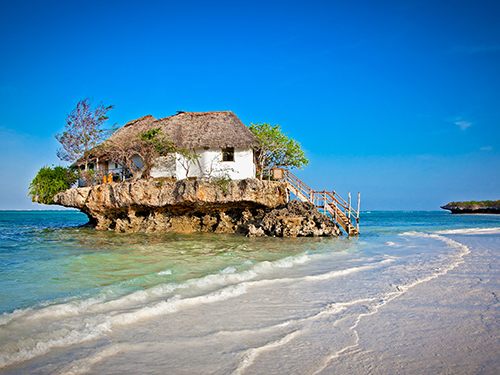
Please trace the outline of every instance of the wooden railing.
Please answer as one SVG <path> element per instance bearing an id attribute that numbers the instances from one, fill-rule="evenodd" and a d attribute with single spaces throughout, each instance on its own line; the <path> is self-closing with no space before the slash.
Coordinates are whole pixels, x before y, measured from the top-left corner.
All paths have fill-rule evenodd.
<path id="1" fill-rule="evenodd" d="M 325 214 L 328 212 L 336 222 L 345 230 L 348 235 L 355 235 L 359 234 L 359 211 L 360 195 L 358 192 L 357 208 L 355 211 L 351 205 L 351 193 L 348 194 L 348 201 L 346 201 L 334 191 L 316 191 L 312 189 L 306 184 L 290 172 L 285 170 L 283 173 L 283 179 L 287 184 L 288 192 L 293 194 L 302 201 L 308 201 L 315 205 L 317 208 L 322 209 Z"/>

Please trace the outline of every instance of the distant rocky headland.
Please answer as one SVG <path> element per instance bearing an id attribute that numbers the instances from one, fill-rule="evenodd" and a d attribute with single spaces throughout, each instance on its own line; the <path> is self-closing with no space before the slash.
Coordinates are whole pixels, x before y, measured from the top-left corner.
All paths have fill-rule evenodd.
<path id="1" fill-rule="evenodd" d="M 320 213 L 312 203 L 295 201 L 287 202 L 286 183 L 278 181 L 261 181 L 257 179 L 236 180 L 223 182 L 201 178 L 192 180 L 155 179 L 119 182 L 111 182 L 91 187 L 73 188 L 57 194 L 54 198 L 54 204 L 78 209 L 88 216 L 90 225 L 99 230 L 112 230 L 120 232 L 169 233 L 182 233 L 186 234 L 200 232 L 231 233 L 239 233 L 252 237 L 267 236 L 286 237 L 309 236 L 341 236 L 340 228 L 330 217 Z"/>
<path id="2" fill-rule="evenodd" d="M 441 208 L 446 210 L 450 210 L 452 214 L 500 214 L 500 200 L 494 201 L 486 200 L 488 201 L 477 201 L 455 202 L 451 202 L 444 206 L 441 206 Z"/>

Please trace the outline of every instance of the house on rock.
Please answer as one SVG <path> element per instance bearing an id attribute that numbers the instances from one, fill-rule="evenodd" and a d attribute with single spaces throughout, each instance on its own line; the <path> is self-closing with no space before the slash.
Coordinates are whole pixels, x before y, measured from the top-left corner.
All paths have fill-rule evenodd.
<path id="1" fill-rule="evenodd" d="M 154 178 L 173 178 L 177 179 L 211 177 L 217 178 L 224 177 L 237 180 L 255 177 L 255 168 L 253 152 L 253 148 L 258 145 L 253 135 L 235 114 L 229 111 L 222 112 L 181 112 L 175 115 L 160 119 L 156 119 L 150 115 L 129 122 L 113 134 L 104 144 L 91 151 L 89 156 L 80 159 L 73 165 L 93 170 L 93 174 L 101 181 L 122 180 L 133 175 L 137 176 L 144 168 L 144 161 L 140 151 L 132 155 L 133 164 L 123 162 L 123 158 L 118 157 L 119 153 L 115 152 L 117 148 L 126 146 L 130 150 L 134 150 L 134 143 L 140 141 L 140 134 L 157 129 L 172 142 L 177 150 L 182 149 L 185 153 L 173 152 L 155 158 L 154 162 L 149 171 L 149 175 Z"/>
<path id="2" fill-rule="evenodd" d="M 127 123 L 102 144 L 91 150 L 73 164 L 87 171 L 85 181 L 80 181 L 80 186 L 93 185 L 97 182 L 123 181 L 132 176 L 135 181 L 128 181 L 121 184 L 105 184 L 80 190 L 71 189 L 54 197 L 56 204 L 77 208 L 86 213 L 97 228 L 124 231 L 162 231 L 179 232 L 214 231 L 221 233 L 232 233 L 236 230 L 249 230 L 250 235 L 284 235 L 281 228 L 279 233 L 265 233 L 264 228 L 277 228 L 269 223 L 282 220 L 286 228 L 307 226 L 299 235 L 332 235 L 338 228 L 306 217 L 301 207 L 293 202 L 288 213 L 278 210 L 267 219 L 262 210 L 249 216 L 245 210 L 257 207 L 272 209 L 291 200 L 292 196 L 312 207 L 320 209 L 329 216 L 328 220 L 338 224 L 350 235 L 359 235 L 359 192 L 357 210 L 351 208 L 351 195 L 346 202 L 334 191 L 315 191 L 287 170 L 276 168 L 272 170 L 274 181 L 263 182 L 255 179 L 256 171 L 254 151 L 259 145 L 251 131 L 231 111 L 221 112 L 182 112 L 159 120 L 149 115 Z M 207 180 L 199 181 L 186 181 L 190 178 L 223 178 L 225 189 Z M 189 229 L 179 229 L 187 220 L 183 212 L 191 212 Z M 164 178 L 178 181 L 147 181 L 139 178 L 147 175 L 158 180 Z M 262 229 L 256 229 L 255 224 L 262 220 Z M 156 149 L 156 141 L 160 142 L 161 152 Z M 230 209 L 235 215 L 234 219 L 229 218 Z M 221 212 L 213 217 L 209 212 Z"/>

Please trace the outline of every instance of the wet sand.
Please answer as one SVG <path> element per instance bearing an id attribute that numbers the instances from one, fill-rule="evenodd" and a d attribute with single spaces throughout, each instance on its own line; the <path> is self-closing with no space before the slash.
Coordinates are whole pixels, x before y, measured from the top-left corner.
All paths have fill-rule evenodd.
<path id="1" fill-rule="evenodd" d="M 400 297 L 381 307 L 376 314 L 362 318 L 355 329 L 360 337 L 359 345 L 350 349 L 334 360 L 324 369 L 323 374 L 360 374 L 364 373 L 379 374 L 500 374 L 500 243 L 498 235 L 445 235 L 450 238 L 469 247 L 471 252 L 464 257 L 464 262 L 446 274 L 411 288 Z"/>

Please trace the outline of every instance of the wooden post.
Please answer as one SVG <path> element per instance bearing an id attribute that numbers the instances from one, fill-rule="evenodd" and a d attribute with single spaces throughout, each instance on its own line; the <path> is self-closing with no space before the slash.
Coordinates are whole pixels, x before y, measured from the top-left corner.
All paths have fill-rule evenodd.
<path id="1" fill-rule="evenodd" d="M 351 194 L 349 191 L 348 196 L 348 213 L 347 217 L 350 222 L 351 212 Z"/>
<path id="2" fill-rule="evenodd" d="M 356 221 L 357 223 L 356 228 L 359 234 L 359 219 L 360 203 L 360 192 L 358 192 L 357 209 L 357 217 Z"/>
<path id="3" fill-rule="evenodd" d="M 337 205 L 335 201 L 334 203 L 334 222 L 338 223 L 337 216 Z"/>
<path id="4" fill-rule="evenodd" d="M 323 210 L 323 214 L 326 214 L 327 210 L 326 212 L 326 196 L 325 191 L 323 191 L 322 196 Z"/>

